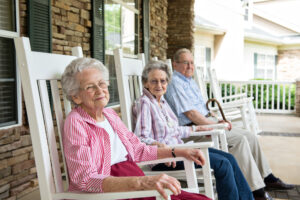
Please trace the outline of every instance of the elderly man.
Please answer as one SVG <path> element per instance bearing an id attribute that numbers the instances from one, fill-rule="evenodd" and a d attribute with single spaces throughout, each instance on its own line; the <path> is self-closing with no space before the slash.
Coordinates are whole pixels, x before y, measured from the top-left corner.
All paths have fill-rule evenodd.
<path id="1" fill-rule="evenodd" d="M 199 89 L 192 77 L 194 73 L 194 65 L 192 53 L 187 49 L 179 49 L 175 54 L 173 60 L 174 73 L 171 81 L 168 87 L 165 97 L 172 109 L 177 114 L 180 126 L 189 125 L 205 125 L 219 123 L 224 123 L 219 121 L 213 120 L 208 110 L 207 110 Z M 243 129 L 232 128 L 230 123 L 229 126 L 229 130 L 226 134 L 229 147 L 229 152 L 233 154 L 245 176 L 256 200 L 261 199 L 272 199 L 264 189 L 265 186 L 275 189 L 293 189 L 293 185 L 286 184 L 274 176 L 264 155 L 261 149 L 258 141 L 255 135 Z"/>

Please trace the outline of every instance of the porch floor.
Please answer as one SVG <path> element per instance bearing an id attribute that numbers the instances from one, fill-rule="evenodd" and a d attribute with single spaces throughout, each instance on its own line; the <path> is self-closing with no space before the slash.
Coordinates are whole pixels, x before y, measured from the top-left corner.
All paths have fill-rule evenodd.
<path id="1" fill-rule="evenodd" d="M 258 120 L 263 133 L 259 138 L 260 143 L 272 169 L 275 175 L 279 177 L 283 180 L 289 183 L 300 185 L 300 147 L 300 118 L 293 115 L 266 115 L 258 114 Z"/>
<path id="2" fill-rule="evenodd" d="M 259 136 L 259 140 L 273 172 L 277 176 L 281 178 L 284 181 L 288 183 L 300 185 L 300 147 L 300 118 L 293 115 L 269 114 L 257 114 L 258 119 L 261 130 L 263 130 L 263 134 Z M 20 200 L 40 200 L 39 190 L 36 190 L 20 198 Z M 277 194 L 271 192 L 271 194 L 279 198 Z M 283 196 L 289 193 L 287 192 L 282 192 Z M 298 196 L 294 199 L 300 199 Z M 298 195 L 300 192 L 300 186 L 299 188 Z"/>

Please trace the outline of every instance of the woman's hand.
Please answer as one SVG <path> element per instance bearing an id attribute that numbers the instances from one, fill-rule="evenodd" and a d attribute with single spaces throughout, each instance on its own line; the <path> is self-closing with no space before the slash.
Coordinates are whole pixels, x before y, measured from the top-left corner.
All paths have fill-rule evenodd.
<path id="1" fill-rule="evenodd" d="M 169 176 L 165 174 L 159 174 L 161 175 L 151 176 L 147 176 L 141 177 L 141 182 L 143 191 L 144 190 L 149 190 L 156 189 L 163 197 L 163 198 L 167 200 L 167 195 L 164 190 L 165 189 L 169 189 L 174 193 L 172 194 L 177 195 L 181 193 L 181 187 L 180 183 L 176 178 Z"/>
<path id="2" fill-rule="evenodd" d="M 166 145 L 167 144 L 162 143 L 155 141 L 157 142 L 154 142 L 150 145 L 155 145 L 159 147 L 157 148 L 166 148 L 166 149 L 170 147 Z M 172 161 L 174 162 L 169 162 L 165 163 L 166 166 L 171 167 L 171 165 L 174 169 L 176 166 L 176 161 Z"/>
<path id="3" fill-rule="evenodd" d="M 168 199 L 164 189 L 168 189 L 171 190 L 174 195 L 177 195 L 181 193 L 181 186 L 179 182 L 176 178 L 169 176 L 165 174 L 159 174 L 161 175 L 151 176 L 145 176 L 123 177 L 117 177 L 111 176 L 104 178 L 102 186 L 103 192 L 121 192 L 132 191 L 153 190 L 157 190 L 163 197 L 166 200 Z"/>
<path id="4" fill-rule="evenodd" d="M 175 153 L 176 156 L 181 157 L 185 157 L 187 159 L 192 160 L 198 165 L 199 165 L 203 166 L 205 163 L 205 158 L 201 150 L 199 149 L 175 149 L 174 153 Z"/>

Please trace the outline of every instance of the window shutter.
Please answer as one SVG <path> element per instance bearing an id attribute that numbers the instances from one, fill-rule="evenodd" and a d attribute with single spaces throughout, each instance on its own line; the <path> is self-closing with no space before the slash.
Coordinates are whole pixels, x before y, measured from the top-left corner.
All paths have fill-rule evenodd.
<path id="1" fill-rule="evenodd" d="M 14 48 L 13 39 L 4 38 L 0 37 L 0 127 L 16 124 L 18 119 L 17 104 L 16 72 L 15 71 L 16 67 L 15 58 L 15 52 Z"/>
<path id="2" fill-rule="evenodd" d="M 52 35 L 51 12 L 51 0 L 29 0 L 28 3 L 28 24 L 29 28 L 28 32 L 30 40 L 31 48 L 33 51 L 44 52 L 52 52 Z M 53 100 L 49 95 L 49 100 L 51 109 L 53 112 Z M 51 94 L 50 82 L 48 80 L 47 83 L 48 93 Z"/>
<path id="3" fill-rule="evenodd" d="M 0 29 L 3 30 L 12 31 L 16 31 L 15 22 L 14 10 L 15 8 L 14 4 L 12 0 L 0 0 Z"/>
<path id="4" fill-rule="evenodd" d="M 28 22 L 29 28 L 28 32 L 30 40 L 32 50 L 34 51 L 45 52 L 52 52 L 52 36 L 51 27 L 52 29 L 51 20 L 51 1 L 49 0 L 29 0 L 28 3 Z"/>
<path id="5" fill-rule="evenodd" d="M 254 78 L 258 77 L 257 76 L 257 64 L 258 54 L 256 53 L 254 53 Z"/>
<path id="6" fill-rule="evenodd" d="M 104 0 L 94 0 L 92 6 L 93 6 L 92 11 L 93 9 L 93 15 L 92 17 L 93 21 L 92 28 L 93 26 L 92 35 L 92 56 L 95 58 L 99 60 L 103 63 L 105 63 L 105 37 L 104 32 L 105 34 L 104 25 Z"/>

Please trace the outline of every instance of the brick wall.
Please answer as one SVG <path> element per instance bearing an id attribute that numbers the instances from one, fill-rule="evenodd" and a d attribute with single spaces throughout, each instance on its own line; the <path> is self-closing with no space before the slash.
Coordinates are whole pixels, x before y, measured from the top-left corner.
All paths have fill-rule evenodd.
<path id="1" fill-rule="evenodd" d="M 71 54 L 71 48 L 75 46 L 82 46 L 84 55 L 90 57 L 91 55 L 90 47 L 91 47 L 90 40 L 91 42 L 91 28 L 92 24 L 91 19 L 91 0 L 73 0 L 75 1 L 67 0 L 52 0 L 52 38 L 53 53 L 69 55 Z"/>
<path id="2" fill-rule="evenodd" d="M 178 0 L 169 0 L 168 3 L 168 30 L 167 28 L 168 40 L 167 38 L 168 44 L 167 57 L 172 58 L 174 53 L 180 48 L 187 48 L 193 51 L 194 39 L 194 0 L 188 0 L 184 1 Z"/>
<path id="3" fill-rule="evenodd" d="M 299 73 L 300 71 L 300 51 L 299 49 L 297 50 L 279 50 L 278 53 L 278 66 L 277 64 L 278 70 L 278 80 L 295 80 L 295 79 L 300 77 Z"/>
<path id="4" fill-rule="evenodd" d="M 156 56 L 160 59 L 162 60 L 166 59 L 167 55 L 168 44 L 167 41 L 168 36 L 167 31 L 167 26 L 168 18 L 167 13 L 168 1 L 166 0 L 150 0 L 150 57 L 152 57 Z"/>

